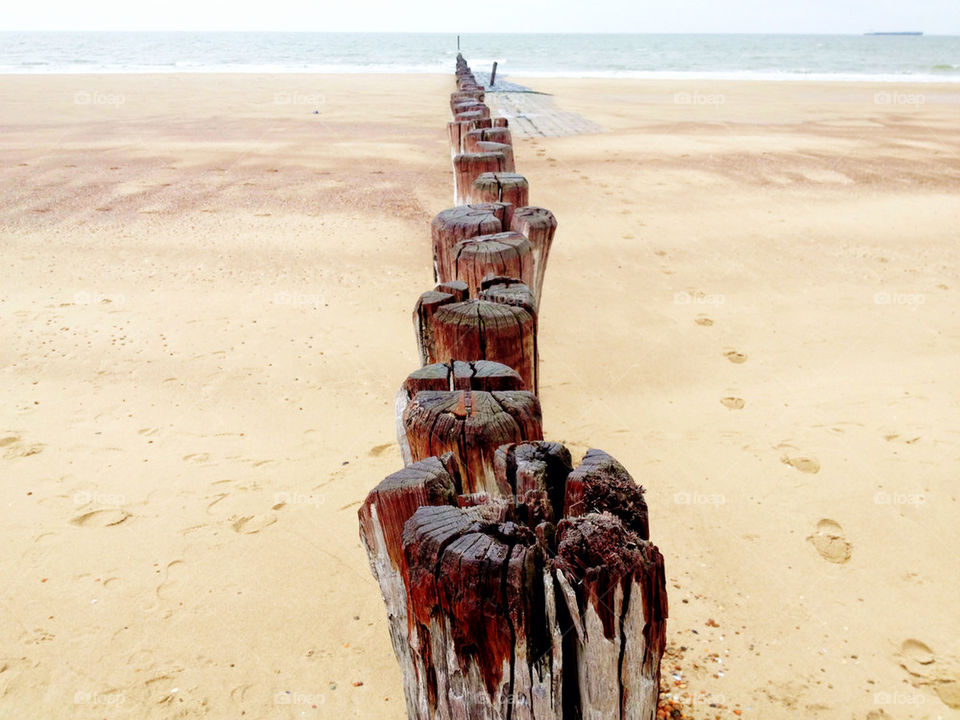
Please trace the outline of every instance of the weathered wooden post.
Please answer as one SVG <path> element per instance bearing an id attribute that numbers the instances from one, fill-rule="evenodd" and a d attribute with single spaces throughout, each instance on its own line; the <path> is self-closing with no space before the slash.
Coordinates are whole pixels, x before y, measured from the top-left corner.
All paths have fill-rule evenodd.
<path id="1" fill-rule="evenodd" d="M 434 279 L 438 282 L 442 272 L 444 277 L 450 277 L 454 259 L 454 248 L 461 240 L 481 235 L 495 234 L 509 228 L 513 210 L 512 206 L 500 202 L 469 205 L 462 205 L 442 211 L 435 216 L 431 223 L 431 231 L 434 265 Z"/>
<path id="2" fill-rule="evenodd" d="M 517 278 L 529 286 L 534 280 L 532 250 L 529 242 L 524 235 L 513 232 L 503 232 L 487 235 L 481 235 L 462 240 L 453 248 L 453 258 L 449 267 L 445 266 L 440 278 L 441 282 L 454 281 L 462 281 L 467 285 L 469 296 L 476 296 L 480 294 L 482 282 L 490 276 L 500 276 Z"/>
<path id="3" fill-rule="evenodd" d="M 405 465 L 411 464 L 413 460 L 403 421 L 404 412 L 419 391 L 470 390 L 491 392 L 498 391 L 514 391 L 526 389 L 522 379 L 516 371 L 500 363 L 484 360 L 470 362 L 456 361 L 428 364 L 410 374 L 397 393 L 395 400 L 395 411 L 398 443 L 401 449 L 401 454 Z"/>
<path id="4" fill-rule="evenodd" d="M 457 459 L 461 468 L 462 489 L 464 494 L 484 492 L 495 496 L 507 493 L 507 488 L 499 487 L 493 471 L 495 450 L 503 444 L 542 439 L 542 415 L 539 402 L 533 394 L 524 390 L 500 391 L 443 390 L 418 392 L 405 410 L 402 420 L 413 462 L 450 451 Z"/>
<path id="5" fill-rule="evenodd" d="M 421 361 L 424 365 L 438 362 L 488 360 L 502 363 L 518 372 L 527 387 L 536 394 L 538 390 L 537 315 L 530 290 L 518 280 L 497 278 L 492 285 L 484 284 L 478 296 L 459 301 L 453 294 L 437 290 L 430 291 L 421 295 L 414 312 L 414 324 Z"/>
<path id="6" fill-rule="evenodd" d="M 529 204 L 529 184 L 524 176 L 514 173 L 484 173 L 477 177 L 469 194 L 469 203 L 504 202 L 518 208 Z"/>
<path id="7" fill-rule="evenodd" d="M 520 207 L 511 214 L 509 229 L 522 234 L 530 241 L 533 256 L 534 272 L 534 279 L 531 288 L 534 294 L 536 304 L 539 307 L 546 267 L 550 250 L 557 226 L 557 221 L 550 211 L 542 208 L 534 207 Z"/>
<path id="8" fill-rule="evenodd" d="M 386 606 L 391 639 L 402 672 L 408 720 L 655 720 L 668 605 L 662 557 L 651 542 L 644 493 L 621 464 L 602 451 L 590 450 L 575 469 L 569 451 L 559 443 L 543 442 L 541 411 L 538 399 L 537 316 L 546 263 L 557 224 L 551 212 L 528 205 L 527 180 L 512 172 L 513 150 L 505 118 L 491 118 L 481 88 L 463 57 L 457 53 L 457 92 L 450 94 L 454 120 L 448 126 L 458 204 L 472 197 L 483 201 L 438 213 L 431 225 L 436 287 L 419 298 L 413 317 L 422 367 L 410 374 L 395 397 L 398 437 L 406 467 L 382 480 L 359 509 L 360 533 Z"/>
<path id="9" fill-rule="evenodd" d="M 602 451 L 591 450 L 575 470 L 564 446 L 543 441 L 506 444 L 495 450 L 492 487 L 482 495 L 465 497 L 461 471 L 452 454 L 425 459 L 390 477 L 370 494 L 360 511 L 362 535 L 385 599 L 392 603 L 391 634 L 406 632 L 406 643 L 394 642 L 401 666 L 410 720 L 569 720 L 621 718 L 652 720 L 656 714 L 660 659 L 664 649 L 667 608 L 662 555 L 649 540 L 644 494 L 621 465 Z M 378 523 L 387 498 L 390 503 L 389 521 Z M 416 497 L 411 503 L 395 497 L 405 490 Z M 407 514 L 425 496 L 422 506 Z"/>
<path id="10" fill-rule="evenodd" d="M 486 202 L 469 205 L 463 205 L 443 211 L 434 218 L 431 224 L 434 264 L 434 276 L 436 280 L 455 278 L 455 248 L 462 240 L 481 235 L 489 235 L 507 231 L 517 232 L 526 237 L 531 245 L 533 279 L 529 285 L 535 300 L 535 305 L 539 307 L 540 299 L 547 261 L 557 226 L 557 222 L 550 210 L 534 207 L 516 207 L 508 202 Z M 500 182 L 505 175 L 494 173 Z M 475 182 L 487 183 L 480 176 Z"/>
<path id="11" fill-rule="evenodd" d="M 468 196 L 474 182 L 481 174 L 489 172 L 506 172 L 509 166 L 507 156 L 499 150 L 491 152 L 461 153 L 453 157 L 454 179 L 454 205 L 466 205 Z"/>

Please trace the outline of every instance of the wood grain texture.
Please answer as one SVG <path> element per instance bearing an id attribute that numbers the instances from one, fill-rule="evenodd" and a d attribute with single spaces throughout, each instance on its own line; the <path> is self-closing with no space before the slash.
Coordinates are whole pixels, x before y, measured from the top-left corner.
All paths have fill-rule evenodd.
<path id="1" fill-rule="evenodd" d="M 445 281 L 456 276 L 452 273 L 455 246 L 462 240 L 482 235 L 501 233 L 511 223 L 513 208 L 506 204 L 497 202 L 462 205 L 442 211 L 435 216 L 431 223 L 431 233 L 434 267 L 434 282 Z"/>
<path id="2" fill-rule="evenodd" d="M 643 492 L 617 461 L 601 451 L 591 451 L 579 466 L 573 469 L 569 452 L 559 443 L 538 441 L 504 444 L 494 452 L 492 488 L 470 492 L 465 481 L 455 504 L 444 499 L 416 510 L 405 523 L 401 540 L 403 559 L 398 565 L 406 592 L 408 664 L 411 717 L 417 720 L 465 720 L 496 719 L 555 720 L 623 718 L 654 720 L 659 690 L 659 665 L 664 647 L 667 610 L 663 559 L 656 547 L 642 538 L 618 516 L 606 511 L 563 517 L 571 478 L 581 485 L 611 483 L 618 495 Z M 439 458 L 430 468 L 439 473 Z"/>
<path id="3" fill-rule="evenodd" d="M 454 187 L 454 205 L 461 205 L 468 204 L 468 196 L 475 180 L 483 173 L 508 171 L 507 164 L 507 156 L 499 150 L 492 152 L 460 153 L 453 157 Z"/>
<path id="4" fill-rule="evenodd" d="M 543 285 L 549 254 L 557 227 L 557 220 L 550 211 L 543 208 L 529 206 L 517 208 L 511 215 L 509 223 L 509 229 L 522 234 L 530 241 L 534 265 L 534 280 L 531 286 L 537 306 L 540 306 Z"/>
<path id="5" fill-rule="evenodd" d="M 451 266 L 447 271 L 453 273 L 450 279 L 463 281 L 467 286 L 470 296 L 478 296 L 481 290 L 481 283 L 485 278 L 493 276 L 503 276 L 517 278 L 526 283 L 533 282 L 533 257 L 529 242 L 525 236 L 514 232 L 506 232 L 486 235 L 480 235 L 459 241 L 454 248 Z"/>
<path id="6" fill-rule="evenodd" d="M 483 173 L 477 177 L 470 192 L 469 203 L 501 202 L 509 203 L 516 208 L 524 207 L 529 204 L 529 184 L 525 177 L 516 173 Z"/>
<path id="7" fill-rule="evenodd" d="M 509 494 L 509 488 L 500 488 L 494 474 L 494 458 L 497 448 L 503 444 L 542 439 L 542 415 L 538 399 L 528 391 L 423 390 L 415 395 L 403 414 L 403 423 L 413 462 L 450 451 L 456 457 L 462 470 L 462 488 L 465 493 L 485 492 L 494 496 Z"/>

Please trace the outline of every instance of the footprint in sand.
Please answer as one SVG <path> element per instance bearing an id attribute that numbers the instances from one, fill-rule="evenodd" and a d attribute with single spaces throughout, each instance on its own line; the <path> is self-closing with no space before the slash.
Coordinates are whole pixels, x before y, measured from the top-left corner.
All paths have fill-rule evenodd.
<path id="1" fill-rule="evenodd" d="M 732 363 L 736 364 L 740 364 L 745 363 L 747 359 L 747 355 L 739 352 L 735 350 L 728 350 L 724 352 L 724 356 Z"/>
<path id="2" fill-rule="evenodd" d="M 120 509 L 110 509 L 94 510 L 75 517 L 70 520 L 71 523 L 80 527 L 110 527 L 118 525 L 124 522 L 131 517 L 130 514 Z"/>
<path id="3" fill-rule="evenodd" d="M 714 321 L 706 315 L 701 314 L 696 317 L 693 321 L 698 325 L 708 327 L 713 325 Z"/>
<path id="4" fill-rule="evenodd" d="M 727 397 L 721 398 L 721 403 L 726 407 L 731 410 L 738 410 L 743 408 L 745 404 L 743 399 L 738 397 L 729 396 Z"/>
<path id="5" fill-rule="evenodd" d="M 381 455 L 392 447 L 392 443 L 387 443 L 372 447 L 369 451 L 370 456 L 379 456 Z"/>
<path id="6" fill-rule="evenodd" d="M 941 668 L 943 664 L 930 647 L 921 641 L 914 638 L 909 638 L 902 643 L 898 656 L 901 667 L 913 677 L 920 680 L 917 684 L 929 686 L 943 703 L 953 709 L 960 709 L 960 664 L 956 664 L 951 668 Z"/>
<path id="7" fill-rule="evenodd" d="M 260 532 L 267 527 L 277 522 L 277 517 L 273 512 L 261 515 L 244 516 L 233 521 L 232 526 L 235 532 L 242 534 L 255 534 Z"/>
<path id="8" fill-rule="evenodd" d="M 818 522 L 816 533 L 806 538 L 812 543 L 821 557 L 833 563 L 842 564 L 847 562 L 851 557 L 852 545 L 845 539 L 842 528 L 838 523 L 830 519 L 822 519 Z"/>
<path id="9" fill-rule="evenodd" d="M 183 572 L 184 561 L 180 560 L 175 560 L 167 564 L 163 581 L 156 587 L 156 595 L 159 600 L 165 601 L 177 599 L 181 596 L 183 584 L 180 579 L 180 576 Z"/>
<path id="10" fill-rule="evenodd" d="M 820 463 L 815 457 L 801 455 L 792 457 L 785 455 L 781 457 L 781 462 L 805 473 L 815 474 L 819 472 L 820 468 Z"/>
<path id="11" fill-rule="evenodd" d="M 38 454 L 43 451 L 44 445 L 39 443 L 29 444 L 23 442 L 20 436 L 13 435 L 0 438 L 0 448 L 5 448 L 3 455 L 5 459 L 11 459 L 19 457 L 27 457 Z"/>

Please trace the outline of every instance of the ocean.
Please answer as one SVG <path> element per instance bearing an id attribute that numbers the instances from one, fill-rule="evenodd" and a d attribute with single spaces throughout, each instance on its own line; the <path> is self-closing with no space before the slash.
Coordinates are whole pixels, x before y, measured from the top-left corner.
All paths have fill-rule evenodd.
<path id="1" fill-rule="evenodd" d="M 758 35 L 522 34 L 465 34 L 460 37 L 461 50 L 475 69 L 487 68 L 496 60 L 500 76 L 623 77 L 677 79 L 848 80 L 875 81 L 960 82 L 960 36 Z M 175 72 L 354 73 L 450 73 L 457 50 L 456 34 L 379 34 L 283 32 L 0 32 L 0 73 L 136 73 Z"/>

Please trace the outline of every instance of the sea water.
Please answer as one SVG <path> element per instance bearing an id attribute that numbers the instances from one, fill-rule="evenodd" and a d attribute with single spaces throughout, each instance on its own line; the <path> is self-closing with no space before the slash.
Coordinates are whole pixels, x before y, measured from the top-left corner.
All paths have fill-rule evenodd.
<path id="1" fill-rule="evenodd" d="M 935 82 L 960 82 L 960 36 L 762 35 L 685 34 L 665 35 L 619 34 L 464 34 L 459 37 L 460 47 L 474 69 L 484 69 L 497 60 L 501 76 L 622 77 L 682 79 L 847 80 Z M 452 69 L 458 41 L 456 34 L 260 32 L 1 32 L 0 37 L 0 73 L 243 72 L 358 73 L 447 73 Z"/>

